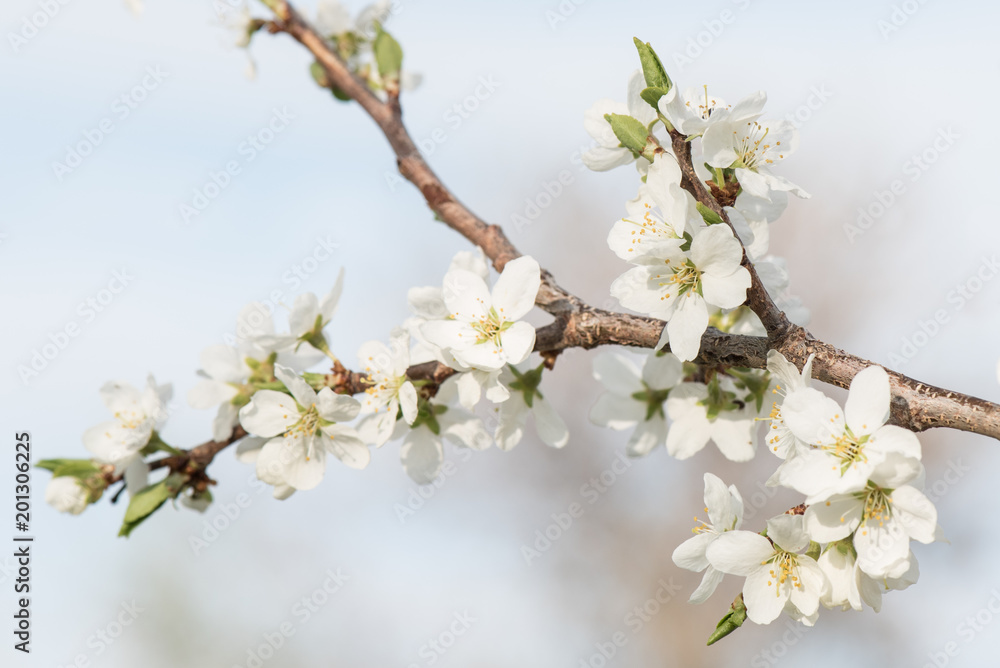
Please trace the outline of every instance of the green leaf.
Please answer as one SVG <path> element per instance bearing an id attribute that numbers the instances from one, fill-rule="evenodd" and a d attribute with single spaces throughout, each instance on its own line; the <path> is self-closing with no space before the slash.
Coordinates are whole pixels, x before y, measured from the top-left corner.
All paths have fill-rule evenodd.
<path id="1" fill-rule="evenodd" d="M 393 78 L 397 80 L 402 66 L 403 53 L 400 45 L 389 33 L 384 31 L 380 25 L 376 24 L 376 35 L 372 45 L 379 73 L 385 79 Z"/>
<path id="2" fill-rule="evenodd" d="M 328 77 L 325 69 L 317 60 L 310 64 L 310 73 L 317 85 L 323 88 L 330 88 L 331 84 Z"/>
<path id="3" fill-rule="evenodd" d="M 660 98 L 668 92 L 667 89 L 656 87 L 647 87 L 640 92 L 640 97 L 655 109 L 658 109 L 658 103 Z"/>
<path id="4" fill-rule="evenodd" d="M 810 557 L 815 560 L 818 559 L 821 554 L 821 545 L 814 541 L 810 541 L 809 545 L 805 553 L 806 556 Z"/>
<path id="5" fill-rule="evenodd" d="M 725 222 L 723 218 L 717 213 L 700 202 L 696 202 L 696 206 L 698 211 L 707 224 L 711 225 L 716 224 L 724 224 Z"/>
<path id="6" fill-rule="evenodd" d="M 706 645 L 711 645 L 725 637 L 733 632 L 743 624 L 747 617 L 746 607 L 741 593 L 734 601 L 729 612 L 721 619 L 717 625 L 716 629 L 710 636 Z"/>
<path id="7" fill-rule="evenodd" d="M 86 478 L 98 473 L 101 469 L 91 460 L 63 459 L 40 460 L 36 465 L 36 467 L 51 471 L 54 477 L 67 477 Z"/>
<path id="8" fill-rule="evenodd" d="M 131 499 L 123 520 L 123 524 L 118 535 L 128 537 L 130 533 L 170 498 L 176 497 L 189 477 L 183 474 L 174 473 L 157 483 L 147 486 L 134 495 Z"/>
<path id="9" fill-rule="evenodd" d="M 642 154 L 648 142 L 648 132 L 646 127 L 638 120 L 630 116 L 621 114 L 606 114 L 605 117 L 622 146 L 631 150 L 637 154 Z"/>
<path id="10" fill-rule="evenodd" d="M 662 90 L 661 95 L 667 93 L 672 86 L 672 83 L 655 51 L 648 42 L 644 43 L 636 37 L 634 43 L 638 52 L 644 77 L 648 87 Z M 656 103 L 650 103 L 655 107 Z"/>

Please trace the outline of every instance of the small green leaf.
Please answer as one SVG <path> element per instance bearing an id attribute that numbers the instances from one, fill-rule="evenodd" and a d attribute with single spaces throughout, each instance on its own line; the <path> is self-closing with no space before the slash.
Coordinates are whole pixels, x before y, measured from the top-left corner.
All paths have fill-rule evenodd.
<path id="1" fill-rule="evenodd" d="M 403 53 L 400 45 L 389 33 L 384 31 L 380 25 L 376 24 L 376 35 L 372 45 L 379 73 L 385 79 L 398 79 L 403 57 Z"/>
<path id="2" fill-rule="evenodd" d="M 747 611 L 741 593 L 734 601 L 729 612 L 721 619 L 717 625 L 716 629 L 710 636 L 706 645 L 711 645 L 725 637 L 741 627 L 747 617 Z"/>
<path id="3" fill-rule="evenodd" d="M 806 556 L 810 557 L 815 560 L 818 559 L 821 553 L 821 545 L 814 541 L 810 541 L 809 545 L 805 553 Z"/>
<path id="4" fill-rule="evenodd" d="M 637 154 L 642 154 L 648 142 L 648 130 L 640 121 L 628 115 L 616 114 L 606 114 L 605 117 L 622 146 L 629 149 Z"/>
<path id="5" fill-rule="evenodd" d="M 63 459 L 41 460 L 36 465 L 36 467 L 51 471 L 54 477 L 65 477 L 86 478 L 98 473 L 101 469 L 91 460 Z"/>
<path id="6" fill-rule="evenodd" d="M 323 88 L 330 88 L 331 84 L 328 77 L 325 69 L 317 60 L 310 64 L 310 73 L 317 85 Z"/>
<path id="7" fill-rule="evenodd" d="M 131 499 L 123 520 L 123 524 L 118 535 L 128 537 L 130 533 L 170 498 L 176 497 L 189 477 L 183 474 L 174 473 L 157 483 L 147 486 L 134 495 Z"/>
<path id="8" fill-rule="evenodd" d="M 696 202 L 696 206 L 698 211 L 707 224 L 711 225 L 716 224 L 724 224 L 725 222 L 723 218 L 717 213 L 700 202 Z"/>
<path id="9" fill-rule="evenodd" d="M 649 42 L 645 43 L 634 37 L 634 43 L 637 49 L 639 55 L 644 77 L 648 87 L 662 90 L 661 94 L 665 94 L 673 85 L 660 60 Z M 653 102 L 652 106 L 657 106 Z"/>
<path id="10" fill-rule="evenodd" d="M 652 107 L 658 110 L 658 103 L 660 98 L 668 92 L 667 89 L 656 87 L 647 87 L 640 92 L 640 97 Z"/>

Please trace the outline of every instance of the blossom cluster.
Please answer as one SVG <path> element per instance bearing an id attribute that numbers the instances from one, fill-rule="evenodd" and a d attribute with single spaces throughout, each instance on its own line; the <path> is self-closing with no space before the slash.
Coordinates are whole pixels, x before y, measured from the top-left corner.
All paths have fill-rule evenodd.
<path id="1" fill-rule="evenodd" d="M 200 379 L 186 395 L 192 408 L 216 410 L 211 433 L 217 443 L 237 441 L 236 458 L 255 467 L 257 478 L 271 486 L 277 499 L 317 487 L 324 477 L 328 463 L 336 460 L 353 469 L 364 469 L 371 460 L 371 449 L 398 440 L 403 468 L 416 483 L 429 484 L 440 474 L 446 444 L 483 451 L 494 443 L 508 451 L 522 440 L 529 417 L 533 417 L 541 441 L 559 449 L 569 441 L 568 429 L 540 391 L 544 364 L 525 365 L 535 345 L 535 328 L 522 319 L 532 310 L 541 284 L 541 270 L 534 258 L 523 256 L 507 262 L 492 287 L 488 283 L 490 270 L 482 251 L 458 253 L 440 285 L 412 288 L 408 300 L 413 315 L 390 333 L 388 342 L 368 341 L 358 349 L 357 388 L 343 385 L 353 376 L 333 353 L 327 334 L 343 291 L 343 271 L 330 292 L 321 298 L 309 293 L 298 296 L 288 310 L 287 331 L 277 332 L 271 312 L 261 303 L 250 304 L 241 311 L 234 335 L 225 343 L 209 346 L 201 355 Z M 92 460 L 51 460 L 47 464 L 54 476 L 47 495 L 52 506 L 75 515 L 97 500 L 108 485 L 124 480 L 134 505 L 155 511 L 144 495 L 163 501 L 172 498 L 201 511 L 212 501 L 207 477 L 196 473 L 149 484 L 149 457 L 157 453 L 181 454 L 160 437 L 171 394 L 171 386 L 158 386 L 151 376 L 144 391 L 122 381 L 109 383 L 100 392 L 114 419 L 87 430 L 83 439 Z M 448 369 L 444 381 L 410 376 L 414 367 L 422 362 L 438 362 Z M 492 433 L 474 411 L 484 397 L 491 405 Z"/>
<path id="2" fill-rule="evenodd" d="M 918 579 L 918 565 L 910 544 L 942 541 L 935 505 L 921 492 L 924 476 L 920 443 L 912 432 L 890 424 L 891 383 L 885 370 L 874 365 L 856 374 L 843 407 L 812 385 L 812 356 L 800 368 L 772 349 L 762 370 L 704 361 L 702 341 L 719 333 L 764 337 L 769 333 L 747 302 L 750 291 L 763 289 L 791 321 L 804 325 L 809 313 L 790 293 L 785 261 L 769 254 L 770 228 L 788 205 L 788 194 L 808 198 L 806 191 L 772 170 L 798 147 L 798 135 L 791 122 L 764 118 L 765 93 L 757 92 L 730 106 L 704 88 L 681 90 L 670 80 L 652 49 L 636 40 L 643 69 L 630 76 L 625 104 L 601 99 L 585 115 L 584 127 L 596 143 L 582 158 L 596 172 L 634 164 L 639 188 L 607 235 L 609 250 L 630 265 L 609 288 L 622 307 L 664 321 L 658 343 L 642 360 L 621 351 L 602 351 L 593 358 L 593 376 L 604 389 L 589 411 L 593 424 L 629 433 L 625 449 L 630 457 L 645 457 L 662 445 L 675 460 L 690 460 L 711 442 L 732 462 L 748 462 L 761 444 L 779 461 L 767 484 L 802 494 L 802 504 L 768 521 L 760 534 L 743 528 L 744 504 L 737 488 L 706 472 L 704 498 L 707 517 L 672 554 L 676 566 L 705 574 L 690 602 L 707 601 L 727 574 L 744 578 L 742 593 L 712 638 L 729 633 L 746 619 L 766 625 L 784 613 L 806 625 L 815 624 L 821 608 L 880 609 L 884 592 L 907 587 Z M 530 417 L 541 441 L 556 449 L 567 445 L 570 432 L 541 389 L 546 362 L 527 363 L 536 347 L 536 329 L 526 321 L 542 288 L 543 272 L 533 257 L 521 256 L 503 263 L 495 281 L 482 249 L 456 254 L 440 285 L 410 288 L 407 297 L 411 315 L 382 340 L 367 341 L 357 352 L 357 371 L 351 373 L 334 352 L 328 333 L 343 291 L 343 270 L 327 295 L 302 294 L 288 307 L 287 326 L 278 332 L 271 309 L 255 302 L 241 310 L 233 337 L 203 350 L 198 382 L 186 395 L 192 408 L 215 410 L 210 447 L 237 443 L 236 454 L 281 499 L 319 486 L 331 463 L 363 470 L 377 448 L 397 442 L 403 471 L 418 484 L 432 483 L 442 470 L 446 447 L 510 450 L 522 440 Z M 54 474 L 45 499 L 60 511 L 78 514 L 119 482 L 131 497 L 121 532 L 125 536 L 169 499 L 202 511 L 213 501 L 203 462 L 168 444 L 161 436 L 173 390 L 150 377 L 142 390 L 122 381 L 107 382 L 100 395 L 113 417 L 85 431 L 82 441 L 92 458 L 47 460 L 39 464 Z M 336 1 L 319 5 L 316 28 L 349 67 L 377 93 L 392 95 L 402 81 L 400 46 L 381 29 L 390 5 L 380 2 L 353 20 Z M 315 66 L 316 81 L 338 94 Z M 263 25 L 258 21 L 243 28 L 247 38 Z M 150 483 L 154 469 L 167 474 Z"/>

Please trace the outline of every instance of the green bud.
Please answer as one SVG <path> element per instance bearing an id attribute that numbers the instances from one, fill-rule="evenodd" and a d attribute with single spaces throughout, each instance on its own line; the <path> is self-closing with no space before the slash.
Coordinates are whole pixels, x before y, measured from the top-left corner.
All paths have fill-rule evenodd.
<path id="1" fill-rule="evenodd" d="M 711 225 L 716 224 L 724 224 L 725 222 L 723 218 L 717 213 L 700 202 L 696 202 L 696 206 L 698 211 L 707 224 Z"/>
<path id="2" fill-rule="evenodd" d="M 656 53 L 648 42 L 644 44 L 639 38 L 634 38 L 634 43 L 637 49 L 645 81 L 648 87 L 643 93 L 643 98 L 655 108 L 660 96 L 667 93 L 673 85 Z M 650 101 L 645 94 L 649 90 L 659 92 L 654 101 Z M 654 96 L 651 92 L 649 97 Z"/>
<path id="3" fill-rule="evenodd" d="M 706 645 L 711 645 L 725 637 L 741 627 L 747 617 L 747 610 L 741 593 L 734 601 L 729 612 L 721 619 L 717 625 L 716 629 L 710 636 Z"/>

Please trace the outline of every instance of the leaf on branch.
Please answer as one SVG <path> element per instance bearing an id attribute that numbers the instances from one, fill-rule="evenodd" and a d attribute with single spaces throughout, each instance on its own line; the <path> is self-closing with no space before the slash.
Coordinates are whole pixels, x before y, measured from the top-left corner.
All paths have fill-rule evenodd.
<path id="1" fill-rule="evenodd" d="M 84 478 L 89 477 L 100 472 L 100 468 L 90 460 L 64 459 L 40 460 L 36 465 L 37 467 L 51 471 L 54 477 L 69 477 Z"/>
<path id="2" fill-rule="evenodd" d="M 188 480 L 188 475 L 175 473 L 162 480 L 144 488 L 132 497 L 124 517 L 123 524 L 118 535 L 128 537 L 130 533 L 170 498 L 175 498 Z"/>
<path id="3" fill-rule="evenodd" d="M 403 54 L 400 44 L 387 32 L 383 30 L 380 24 L 376 24 L 376 35 L 372 45 L 379 73 L 385 79 L 398 79 L 402 64 Z"/>
<path id="4" fill-rule="evenodd" d="M 646 147 L 648 139 L 648 130 L 642 122 L 628 115 L 618 114 L 606 114 L 605 117 L 622 146 L 631 150 L 637 154 L 642 154 Z"/>
<path id="5" fill-rule="evenodd" d="M 707 224 L 711 225 L 716 224 L 722 224 L 725 222 L 720 215 L 700 202 L 696 202 L 696 206 L 698 211 Z"/>
<path id="6" fill-rule="evenodd" d="M 660 98 L 668 92 L 673 84 L 656 53 L 648 42 L 644 43 L 637 38 L 633 39 L 638 52 L 643 73 L 647 86 L 639 95 L 655 109 Z"/>

